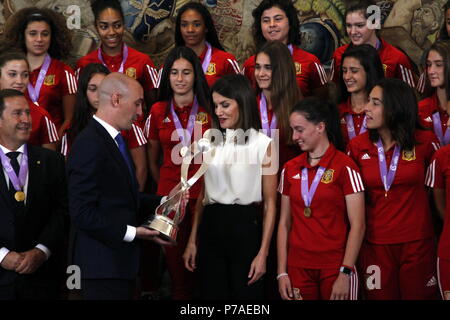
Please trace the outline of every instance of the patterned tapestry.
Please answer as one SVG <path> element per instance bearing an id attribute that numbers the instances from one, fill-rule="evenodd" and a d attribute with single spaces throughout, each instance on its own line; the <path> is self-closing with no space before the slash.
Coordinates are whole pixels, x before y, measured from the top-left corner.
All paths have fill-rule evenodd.
<path id="1" fill-rule="evenodd" d="M 444 19 L 441 7 L 447 0 L 384 0 L 377 2 L 381 9 L 383 29 L 381 31 L 381 36 L 407 53 L 415 63 L 419 66 L 422 53 L 435 39 Z M 125 13 L 127 30 L 124 38 L 128 44 L 150 55 L 157 65 L 161 64 L 167 54 L 174 45 L 174 22 L 179 8 L 190 0 L 120 0 Z M 299 11 L 300 20 L 302 24 L 301 33 L 303 48 L 317 55 L 323 63 L 327 63 L 336 47 L 348 42 L 344 27 L 345 0 L 296 0 L 295 5 Z M 251 13 L 261 0 L 199 0 L 207 5 L 214 19 L 220 40 L 225 48 L 236 56 L 240 64 L 255 51 L 251 31 L 253 20 Z M 2 33 L 4 24 L 10 15 L 23 7 L 32 6 L 51 8 L 65 15 L 74 35 L 74 52 L 70 63 L 98 46 L 98 38 L 93 23 L 93 18 L 89 0 L 0 0 L 0 33 Z"/>

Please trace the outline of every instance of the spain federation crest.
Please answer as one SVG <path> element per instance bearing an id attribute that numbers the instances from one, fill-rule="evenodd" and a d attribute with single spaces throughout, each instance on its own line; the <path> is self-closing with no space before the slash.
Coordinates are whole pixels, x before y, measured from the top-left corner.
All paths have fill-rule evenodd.
<path id="1" fill-rule="evenodd" d="M 416 159 L 415 150 L 415 146 L 412 151 L 410 150 L 404 150 L 402 153 L 402 159 L 406 161 L 412 161 Z"/>
<path id="2" fill-rule="evenodd" d="M 327 184 L 331 183 L 333 180 L 334 170 L 332 169 L 327 169 L 324 173 L 321 179 L 321 182 Z"/>
<path id="3" fill-rule="evenodd" d="M 388 66 L 385 64 L 382 65 L 384 72 L 385 76 L 387 71 Z"/>
<path id="4" fill-rule="evenodd" d="M 202 125 L 208 123 L 208 117 L 206 113 L 204 112 L 199 112 L 196 117 L 196 122 Z"/>
<path id="5" fill-rule="evenodd" d="M 296 75 L 300 75 L 302 72 L 302 68 L 300 63 L 296 62 L 295 63 Z"/>
<path id="6" fill-rule="evenodd" d="M 47 75 L 44 79 L 44 85 L 49 86 L 51 86 L 55 84 L 55 75 Z"/>
<path id="7" fill-rule="evenodd" d="M 131 78 L 136 79 L 136 69 L 134 67 L 131 67 L 127 68 L 125 72 L 127 76 Z"/>
<path id="8" fill-rule="evenodd" d="M 215 75 L 216 73 L 216 64 L 214 63 L 210 63 L 207 69 L 206 75 Z"/>

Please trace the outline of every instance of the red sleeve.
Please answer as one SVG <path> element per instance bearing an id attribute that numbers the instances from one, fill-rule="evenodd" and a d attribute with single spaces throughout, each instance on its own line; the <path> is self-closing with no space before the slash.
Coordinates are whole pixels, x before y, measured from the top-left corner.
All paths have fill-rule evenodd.
<path id="1" fill-rule="evenodd" d="M 122 133 L 127 143 L 129 149 L 132 149 L 137 148 L 146 144 L 147 140 L 144 135 L 142 130 L 139 126 L 134 123 L 133 122 L 132 127 L 130 130 L 122 131 Z"/>
<path id="2" fill-rule="evenodd" d="M 159 118 L 158 112 L 154 109 L 156 109 L 154 104 L 151 110 L 151 112 L 147 120 L 148 122 L 149 120 L 148 133 L 148 139 L 151 140 L 158 140 L 159 142 L 158 125 L 158 121 L 160 117 Z"/>
<path id="3" fill-rule="evenodd" d="M 348 162 L 343 166 L 341 174 L 339 178 L 340 180 L 340 184 L 342 188 L 344 195 L 346 195 L 360 192 L 364 192 L 364 187 L 362 179 L 360 173 L 359 169 L 354 162 L 350 158 Z"/>
<path id="4" fill-rule="evenodd" d="M 434 132 L 429 131 L 430 135 L 430 139 L 427 142 L 427 146 L 425 158 L 425 165 L 428 166 L 431 162 L 431 160 L 436 151 L 440 148 L 439 142 Z"/>
<path id="5" fill-rule="evenodd" d="M 319 88 L 325 85 L 328 81 L 326 73 L 322 65 L 318 59 L 316 57 L 310 64 L 310 88 L 312 89 Z"/>
<path id="6" fill-rule="evenodd" d="M 62 92 L 62 96 L 72 95 L 76 94 L 77 90 L 77 83 L 76 79 L 75 74 L 72 69 L 68 66 L 62 63 L 63 67 L 61 70 L 62 76 L 61 74 Z"/>
<path id="7" fill-rule="evenodd" d="M 445 189 L 445 184 L 444 173 L 443 168 L 445 168 L 444 160 L 444 152 L 439 151 L 434 154 L 430 165 L 427 170 L 426 176 L 425 183 L 428 187 L 440 189 Z"/>
<path id="8" fill-rule="evenodd" d="M 280 182 L 278 188 L 278 192 L 284 195 L 289 196 L 290 194 L 290 184 L 287 175 L 287 169 L 286 165 L 285 165 L 281 173 L 280 178 Z"/>
<path id="9" fill-rule="evenodd" d="M 147 60 L 143 62 L 144 68 L 142 76 L 142 79 L 139 79 L 139 81 L 143 87 L 144 90 L 151 90 L 155 88 L 157 88 L 158 77 L 157 76 L 158 73 L 151 58 L 147 56 Z"/>
<path id="10" fill-rule="evenodd" d="M 245 61 L 243 68 L 244 74 L 250 81 L 253 84 L 255 82 L 254 71 L 254 62 L 255 56 L 253 56 L 251 57 Z"/>
<path id="11" fill-rule="evenodd" d="M 398 62 L 396 68 L 395 77 L 402 80 L 413 88 L 415 88 L 414 77 L 414 73 L 409 59 L 407 56 L 400 52 L 398 58 Z"/>
<path id="12" fill-rule="evenodd" d="M 234 56 L 230 54 L 230 55 L 227 59 L 226 57 L 225 70 L 225 74 L 239 74 L 240 72 L 239 64 Z"/>

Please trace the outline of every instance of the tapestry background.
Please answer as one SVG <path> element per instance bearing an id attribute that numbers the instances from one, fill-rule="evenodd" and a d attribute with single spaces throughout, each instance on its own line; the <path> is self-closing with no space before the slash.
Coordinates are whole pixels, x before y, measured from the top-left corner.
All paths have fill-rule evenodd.
<path id="1" fill-rule="evenodd" d="M 377 3 L 381 8 L 383 28 L 380 33 L 389 42 L 403 49 L 419 67 L 422 52 L 436 39 L 444 18 L 442 8 L 446 0 L 384 0 Z M 156 64 L 160 65 L 174 44 L 174 21 L 179 8 L 190 0 L 120 0 L 126 16 L 127 29 L 125 39 L 128 44 L 150 55 Z M 326 64 L 335 48 L 347 42 L 344 27 L 345 0 L 296 0 L 295 5 L 298 9 L 301 22 L 302 46 L 307 50 L 314 53 Z M 241 65 L 255 50 L 251 33 L 253 18 L 251 13 L 261 0 L 198 0 L 207 4 L 214 19 L 220 40 L 225 48 L 236 56 Z M 74 48 L 73 57 L 67 62 L 72 63 L 77 59 L 97 47 L 98 39 L 93 23 L 93 18 L 89 0 L 0 0 L 0 35 L 2 34 L 5 21 L 16 11 L 24 7 L 33 6 L 51 8 L 62 13 L 69 19 L 72 13 L 68 11 L 69 6 L 76 5 L 80 8 L 81 18 L 79 28 L 74 29 Z"/>

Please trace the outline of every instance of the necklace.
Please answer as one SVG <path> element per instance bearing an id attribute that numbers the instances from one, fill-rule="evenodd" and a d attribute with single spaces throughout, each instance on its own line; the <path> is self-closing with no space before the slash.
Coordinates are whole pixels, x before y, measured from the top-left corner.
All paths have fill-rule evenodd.
<path id="1" fill-rule="evenodd" d="M 311 157 L 308 153 L 308 158 L 314 160 L 319 159 L 323 157 L 325 153 L 320 156 L 318 157 Z"/>

